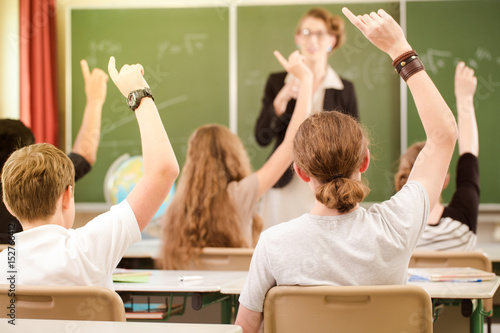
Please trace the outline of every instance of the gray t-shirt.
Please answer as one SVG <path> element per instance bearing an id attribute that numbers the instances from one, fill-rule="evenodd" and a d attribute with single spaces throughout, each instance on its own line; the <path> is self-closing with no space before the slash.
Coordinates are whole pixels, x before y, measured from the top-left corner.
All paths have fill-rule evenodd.
<path id="1" fill-rule="evenodd" d="M 426 224 L 429 212 L 429 204 L 426 190 L 419 182 L 411 181 L 390 199 L 380 204 L 374 204 L 368 210 L 360 207 L 350 213 L 338 216 L 320 216 L 305 214 L 296 219 L 271 227 L 262 233 L 252 259 L 250 270 L 239 300 L 242 305 L 253 311 L 262 312 L 265 296 L 269 289 L 277 285 L 372 285 L 405 284 L 407 279 L 407 270 L 409 259 Z"/>

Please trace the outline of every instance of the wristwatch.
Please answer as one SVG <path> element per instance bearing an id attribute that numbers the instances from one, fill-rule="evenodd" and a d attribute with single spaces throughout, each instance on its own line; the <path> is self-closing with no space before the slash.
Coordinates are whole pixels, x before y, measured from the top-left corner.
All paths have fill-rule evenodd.
<path id="1" fill-rule="evenodd" d="M 131 111 L 135 111 L 140 104 L 143 97 L 150 97 L 154 100 L 151 89 L 147 87 L 146 88 L 135 90 L 129 93 L 127 100 L 127 102 L 128 106 L 133 110 Z"/>

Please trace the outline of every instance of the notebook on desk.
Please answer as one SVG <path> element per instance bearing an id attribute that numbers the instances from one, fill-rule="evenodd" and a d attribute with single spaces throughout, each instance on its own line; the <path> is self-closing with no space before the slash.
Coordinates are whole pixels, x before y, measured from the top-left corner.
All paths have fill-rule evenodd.
<path id="1" fill-rule="evenodd" d="M 480 282 L 494 279 L 495 273 L 485 271 L 468 267 L 435 267 L 431 268 L 408 268 L 409 281 L 420 281 L 443 282 Z"/>

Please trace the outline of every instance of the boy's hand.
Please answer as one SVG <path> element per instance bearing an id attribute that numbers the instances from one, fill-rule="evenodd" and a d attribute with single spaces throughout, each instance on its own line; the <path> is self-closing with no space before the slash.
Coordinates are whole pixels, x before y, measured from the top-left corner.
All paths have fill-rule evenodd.
<path id="1" fill-rule="evenodd" d="M 105 72 L 98 68 L 95 68 L 90 72 L 88 64 L 86 60 L 82 60 L 80 61 L 84 81 L 86 97 L 88 102 L 97 102 L 104 103 L 106 97 L 108 76 Z"/>
<path id="2" fill-rule="evenodd" d="M 397 22 L 388 14 L 380 8 L 377 13 L 373 12 L 369 14 L 355 16 L 350 10 L 345 7 L 341 10 L 347 18 L 377 47 L 388 54 L 393 60 L 403 53 L 412 49 L 407 41 L 401 28 Z"/>
<path id="3" fill-rule="evenodd" d="M 474 96 L 476 90 L 477 84 L 477 79 L 474 75 L 474 70 L 466 66 L 464 62 L 459 62 L 456 67 L 455 80 L 455 95 L 457 100 L 464 98 L 469 98 Z"/>
<path id="4" fill-rule="evenodd" d="M 139 64 L 131 65 L 124 65 L 120 70 L 120 72 L 117 71 L 114 57 L 110 57 L 108 67 L 108 71 L 111 78 L 117 87 L 124 96 L 128 97 L 129 93 L 135 90 L 142 89 L 146 87 L 149 87 L 143 76 L 144 75 L 144 71 L 143 67 Z"/>
<path id="5" fill-rule="evenodd" d="M 307 78 L 312 78 L 312 73 L 305 63 L 305 57 L 297 51 L 292 52 L 287 60 L 283 57 L 279 51 L 274 51 L 274 55 L 287 72 L 292 74 L 296 77 L 301 81 Z"/>

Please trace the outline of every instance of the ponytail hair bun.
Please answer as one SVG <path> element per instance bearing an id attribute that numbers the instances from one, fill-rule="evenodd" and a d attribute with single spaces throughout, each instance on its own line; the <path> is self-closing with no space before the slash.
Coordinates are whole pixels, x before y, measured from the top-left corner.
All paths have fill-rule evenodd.
<path id="1" fill-rule="evenodd" d="M 359 203 L 363 201 L 370 191 L 368 187 L 361 181 L 348 178 L 338 178 L 328 183 L 322 184 L 317 188 L 315 193 L 316 199 L 330 209 L 337 209 L 340 213 L 344 213 L 348 212 L 352 209 Z"/>

